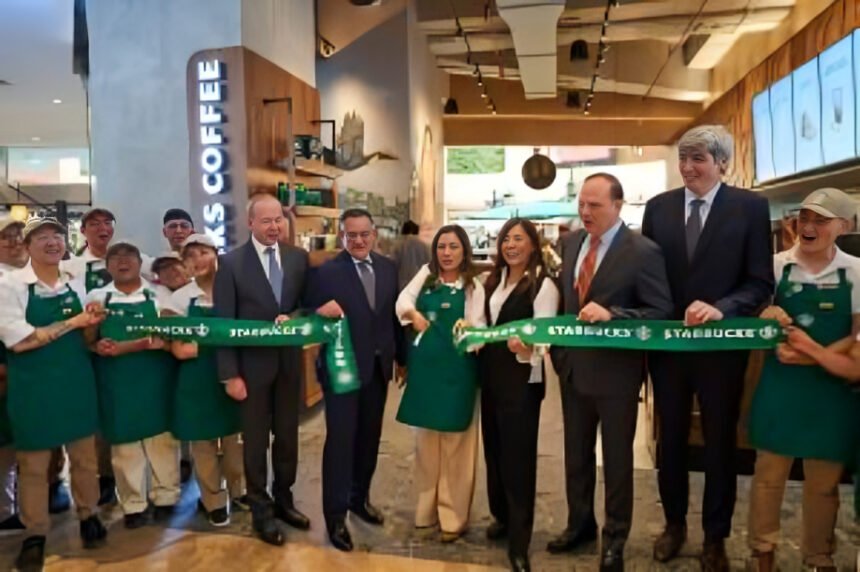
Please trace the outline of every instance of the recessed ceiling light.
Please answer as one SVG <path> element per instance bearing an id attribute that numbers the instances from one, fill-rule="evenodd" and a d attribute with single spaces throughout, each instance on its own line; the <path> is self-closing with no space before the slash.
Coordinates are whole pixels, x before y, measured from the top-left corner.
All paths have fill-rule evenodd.
<path id="1" fill-rule="evenodd" d="M 31 140 L 35 142 L 41 141 L 41 138 L 39 137 L 32 137 Z"/>
<path id="2" fill-rule="evenodd" d="M 62 100 L 60 99 L 54 99 L 51 101 L 55 104 L 61 104 L 62 102 Z"/>

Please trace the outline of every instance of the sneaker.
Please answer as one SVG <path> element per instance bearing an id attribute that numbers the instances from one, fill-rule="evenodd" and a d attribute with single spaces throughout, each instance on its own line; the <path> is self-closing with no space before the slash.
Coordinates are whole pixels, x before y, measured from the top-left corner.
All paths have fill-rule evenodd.
<path id="1" fill-rule="evenodd" d="M 124 517 L 124 524 L 127 529 L 136 529 L 145 526 L 147 523 L 147 518 L 145 512 L 139 513 L 126 514 Z"/>
<path id="2" fill-rule="evenodd" d="M 222 527 L 226 526 L 230 524 L 230 516 L 226 508 L 220 508 L 210 512 L 208 515 L 208 520 L 211 525 L 215 527 Z"/>
<path id="3" fill-rule="evenodd" d="M 51 483 L 49 490 L 49 510 L 50 514 L 59 514 L 68 511 L 71 507 L 71 499 L 67 488 L 62 481 Z"/>
<path id="4" fill-rule="evenodd" d="M 32 536 L 25 539 L 23 543 L 19 554 L 15 561 L 15 567 L 18 572 L 41 572 L 43 568 L 45 559 L 44 552 L 46 536 Z"/>
<path id="5" fill-rule="evenodd" d="M 0 522 L 0 536 L 2 536 L 19 533 L 27 528 L 21 521 L 18 514 L 14 514 Z"/>
<path id="6" fill-rule="evenodd" d="M 94 515 L 80 522 L 80 535 L 82 540 L 83 548 L 88 549 L 96 548 L 104 543 L 107 534 L 107 530 L 97 516 Z"/>
<path id="7" fill-rule="evenodd" d="M 231 509 L 241 511 L 247 512 L 251 510 L 250 502 L 247 494 L 240 497 L 231 499 Z"/>

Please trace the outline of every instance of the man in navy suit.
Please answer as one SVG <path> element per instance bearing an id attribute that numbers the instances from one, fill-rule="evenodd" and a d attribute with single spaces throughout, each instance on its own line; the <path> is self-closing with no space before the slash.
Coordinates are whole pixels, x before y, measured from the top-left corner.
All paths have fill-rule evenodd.
<path id="1" fill-rule="evenodd" d="M 348 319 L 361 385 L 359 390 L 345 394 L 333 394 L 322 352 L 317 364 L 325 398 L 327 435 L 323 455 L 323 510 L 330 540 L 337 549 L 351 551 L 353 546 L 345 521 L 347 511 L 371 524 L 383 525 L 383 514 L 370 503 L 369 492 L 372 477 L 376 467 L 388 381 L 392 378 L 394 363 L 405 364 L 403 336 L 394 308 L 398 292 L 397 271 L 393 262 L 373 252 L 377 234 L 371 214 L 363 209 L 347 209 L 341 216 L 341 239 L 345 249 L 336 257 L 317 269 L 309 295 L 309 300 L 319 313 L 345 315 Z"/>
<path id="2" fill-rule="evenodd" d="M 648 201 L 643 217 L 642 233 L 662 247 L 674 305 L 672 319 L 682 319 L 689 325 L 743 316 L 756 316 L 772 294 L 774 282 L 770 242 L 770 220 L 767 200 L 753 192 L 729 186 L 721 181 L 732 155 L 733 137 L 721 126 L 704 125 L 689 130 L 679 141 L 679 168 L 686 187 L 665 192 Z M 702 516 L 705 540 L 701 561 L 703 571 L 729 571 L 723 539 L 729 536 L 736 495 L 735 449 L 738 417 L 749 351 L 722 351 L 718 352 L 654 352 L 648 356 L 659 420 L 658 483 L 667 526 L 654 545 L 654 559 L 664 562 L 676 557 L 685 540 L 688 499 L 687 456 L 693 394 L 697 395 L 704 438 L 705 489 Z"/>

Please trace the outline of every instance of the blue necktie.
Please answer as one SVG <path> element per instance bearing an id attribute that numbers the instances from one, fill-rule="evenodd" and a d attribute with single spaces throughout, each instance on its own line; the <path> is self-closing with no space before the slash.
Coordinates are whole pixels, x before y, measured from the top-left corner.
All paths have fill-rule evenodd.
<path id="1" fill-rule="evenodd" d="M 268 256 L 268 277 L 273 294 L 279 305 L 280 305 L 281 300 L 283 277 L 283 273 L 276 258 L 277 254 L 277 250 L 273 247 L 269 247 L 265 250 Z"/>

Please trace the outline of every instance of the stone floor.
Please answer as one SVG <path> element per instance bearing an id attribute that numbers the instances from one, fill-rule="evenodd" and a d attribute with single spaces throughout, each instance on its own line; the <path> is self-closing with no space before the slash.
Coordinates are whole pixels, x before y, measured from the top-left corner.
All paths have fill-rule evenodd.
<path id="1" fill-rule="evenodd" d="M 389 397 L 378 468 L 372 491 L 373 502 L 388 516 L 384 528 L 374 528 L 353 520 L 350 525 L 359 554 L 342 555 L 327 545 L 321 513 L 320 467 L 324 433 L 323 413 L 318 409 L 307 414 L 302 425 L 300 470 L 295 495 L 298 506 L 310 516 L 314 524 L 310 532 L 291 532 L 288 549 L 271 548 L 251 539 L 250 515 L 237 513 L 231 526 L 212 533 L 202 515 L 195 513 L 196 485 L 186 486 L 177 515 L 167 527 L 153 526 L 134 531 L 123 529 L 119 508 L 105 510 L 103 517 L 110 522 L 109 545 L 88 553 L 80 550 L 76 523 L 70 514 L 58 516 L 49 541 L 49 571 L 136 570 L 287 570 L 296 571 L 399 570 L 461 572 L 506 568 L 505 548 L 485 541 L 484 530 L 489 522 L 483 467 L 479 469 L 471 528 L 462 539 L 451 545 L 440 545 L 434 532 L 417 532 L 412 526 L 414 494 L 411 488 L 412 431 L 393 420 L 400 394 L 392 388 Z M 552 556 L 544 551 L 545 543 L 563 528 L 566 516 L 563 488 L 562 423 L 557 384 L 550 382 L 542 414 L 535 530 L 531 561 L 535 571 L 591 571 L 597 569 L 596 545 L 576 555 Z M 691 476 L 690 541 L 679 558 L 668 566 L 655 564 L 650 557 L 652 540 L 662 527 L 662 513 L 658 499 L 652 462 L 640 438 L 636 447 L 635 520 L 626 552 L 628 571 L 699 570 L 696 555 L 703 536 L 698 525 L 703 479 L 699 473 Z M 793 482 L 789 487 L 783 513 L 785 539 L 779 551 L 783 572 L 799 570 L 800 486 Z M 852 489 L 844 486 L 837 534 L 839 542 L 837 558 L 840 570 L 853 571 L 860 538 L 860 526 L 854 523 Z M 733 570 L 743 570 L 746 553 L 746 524 L 749 479 L 741 476 L 733 537 L 727 542 Z M 0 571 L 10 568 L 21 537 L 0 538 Z M 598 493 L 598 507 L 603 494 Z"/>

